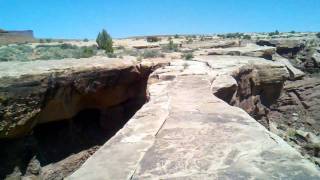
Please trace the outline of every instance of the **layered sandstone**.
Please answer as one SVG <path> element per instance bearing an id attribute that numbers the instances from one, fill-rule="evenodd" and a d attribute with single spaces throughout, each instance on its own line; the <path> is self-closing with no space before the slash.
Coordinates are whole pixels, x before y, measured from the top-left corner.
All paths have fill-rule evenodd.
<path id="1" fill-rule="evenodd" d="M 151 74 L 148 85 L 150 96 L 150 101 L 144 105 L 124 127 L 83 164 L 81 168 L 66 179 L 195 179 L 237 179 L 241 178 L 248 179 L 253 178 L 266 179 L 270 177 L 296 179 L 319 179 L 319 170 L 315 165 L 304 158 L 294 149 L 276 135 L 270 132 L 240 108 L 231 106 L 211 94 L 222 88 L 229 89 L 232 94 L 232 98 L 241 104 L 242 100 L 253 102 L 257 99 L 262 100 L 261 96 L 271 97 L 271 101 L 279 95 L 273 92 L 281 91 L 281 87 L 276 87 L 271 90 L 269 85 L 277 85 L 282 86 L 288 75 L 287 69 L 281 64 L 258 58 L 252 58 L 232 56 L 205 56 L 197 58 L 193 61 L 175 61 Z M 244 68 L 253 74 L 245 78 L 241 76 Z M 222 82 L 226 79 L 225 86 L 214 81 Z M 254 86 L 246 84 L 252 82 Z M 259 88 L 259 91 L 252 91 Z"/>

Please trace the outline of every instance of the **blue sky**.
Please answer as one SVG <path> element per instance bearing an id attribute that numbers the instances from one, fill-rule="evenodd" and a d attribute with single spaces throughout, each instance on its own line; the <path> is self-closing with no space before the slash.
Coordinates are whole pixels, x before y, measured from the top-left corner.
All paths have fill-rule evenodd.
<path id="1" fill-rule="evenodd" d="M 34 30 L 36 37 L 43 38 L 95 38 L 99 30 L 105 28 L 114 37 L 123 37 L 140 35 L 163 34 L 194 34 L 213 33 L 236 32 L 262 32 L 278 30 L 281 31 L 320 31 L 320 0 L 0 0 L 0 29 L 17 30 L 30 29 Z"/>

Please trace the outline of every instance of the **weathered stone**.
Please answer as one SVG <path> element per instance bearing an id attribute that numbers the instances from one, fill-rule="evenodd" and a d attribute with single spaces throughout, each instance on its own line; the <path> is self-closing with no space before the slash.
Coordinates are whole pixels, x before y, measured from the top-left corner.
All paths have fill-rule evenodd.
<path id="1" fill-rule="evenodd" d="M 151 76 L 148 87 L 150 94 L 150 99 L 118 133 L 83 164 L 81 168 L 65 179 L 220 179 L 248 179 L 252 178 L 261 179 L 267 179 L 271 177 L 294 179 L 319 179 L 319 169 L 315 165 L 304 158 L 295 150 L 277 136 L 267 130 L 240 108 L 233 107 L 212 95 L 211 86 L 212 77 L 236 74 L 244 69 L 250 69 L 256 73 L 257 82 L 269 84 L 283 82 L 287 75 L 285 67 L 276 63 L 258 58 L 228 56 L 210 57 L 196 57 L 192 62 L 185 61 L 185 65 L 181 62 L 172 63 L 168 66 L 156 70 Z M 192 70 L 202 66 L 202 72 Z M 159 78 L 168 75 L 172 78 Z M 205 64 L 208 68 L 203 68 Z M 271 72 L 269 68 L 274 68 Z"/>
<path id="2" fill-rule="evenodd" d="M 260 57 L 268 59 L 271 59 L 273 54 L 275 53 L 276 49 L 275 47 L 265 46 L 259 46 L 252 44 L 247 44 L 246 46 L 236 47 L 225 48 L 215 49 L 208 49 L 208 55 L 228 55 L 243 56 Z"/>
<path id="3" fill-rule="evenodd" d="M 192 49 L 205 48 L 221 48 L 236 47 L 240 46 L 240 41 L 238 40 L 222 40 L 224 41 L 218 40 L 214 40 L 210 41 L 200 41 L 189 44 L 183 44 L 182 48 L 183 47 Z"/>
<path id="4" fill-rule="evenodd" d="M 290 74 L 290 79 L 292 80 L 301 79 L 305 74 L 305 73 L 298 69 L 293 66 L 288 59 L 282 57 L 276 54 L 274 54 L 272 59 L 275 61 L 279 62 L 285 65 L 287 68 Z"/>
<path id="5" fill-rule="evenodd" d="M 271 106 L 270 114 L 269 112 L 268 116 L 269 120 L 273 124 L 274 128 L 272 131 L 283 137 L 296 146 L 298 146 L 299 151 L 310 156 L 310 159 L 315 160 L 316 156 L 313 151 L 309 151 L 308 148 L 314 144 L 317 144 L 319 139 L 320 119 L 319 107 L 320 103 L 319 101 L 320 93 L 320 80 L 316 77 L 311 78 L 309 77 L 304 77 L 304 79 L 295 81 L 287 81 L 284 90 L 282 94 L 275 104 Z M 292 136 L 292 131 L 296 132 L 299 136 L 289 137 Z"/>
<path id="6" fill-rule="evenodd" d="M 312 56 L 312 60 L 314 61 L 316 67 L 320 67 L 320 53 L 319 52 L 315 52 Z"/>
<path id="7" fill-rule="evenodd" d="M 41 167 L 40 162 L 36 159 L 35 155 L 30 161 L 26 170 L 26 175 L 39 175 L 41 171 Z"/>
<path id="8" fill-rule="evenodd" d="M 32 30 L 16 31 L 10 31 L 0 30 L 0 45 L 5 45 L 14 43 L 18 43 L 33 42 L 35 41 Z"/>
<path id="9" fill-rule="evenodd" d="M 305 42 L 302 41 L 302 39 L 297 39 L 280 38 L 276 39 L 270 39 L 258 40 L 256 43 L 261 46 L 273 46 L 277 48 L 276 52 L 282 56 L 289 58 L 294 58 L 300 50 L 302 50 L 305 46 Z"/>
<path id="10" fill-rule="evenodd" d="M 232 99 L 235 94 L 238 87 L 238 85 L 236 81 L 232 76 L 228 75 L 221 75 L 217 77 L 216 77 L 212 84 L 211 88 L 214 95 L 227 102 L 231 102 Z"/>
<path id="11" fill-rule="evenodd" d="M 0 71 L 0 138 L 11 138 L 25 135 L 29 133 L 36 124 L 50 122 L 60 120 L 69 119 L 76 115 L 80 110 L 92 108 L 105 109 L 119 104 L 131 98 L 139 96 L 146 96 L 142 91 L 152 65 L 147 67 L 138 65 L 135 61 L 131 60 L 112 59 L 98 57 L 89 59 L 79 59 L 59 61 L 45 61 L 23 62 L 1 63 Z"/>

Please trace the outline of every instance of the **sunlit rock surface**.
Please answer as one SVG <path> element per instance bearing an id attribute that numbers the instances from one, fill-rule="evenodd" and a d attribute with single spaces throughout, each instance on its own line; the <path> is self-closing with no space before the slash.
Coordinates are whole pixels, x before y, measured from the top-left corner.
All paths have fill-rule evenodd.
<path id="1" fill-rule="evenodd" d="M 284 65 L 258 58 L 254 58 L 231 56 L 204 56 L 196 58 L 192 61 L 175 61 L 151 74 L 148 85 L 150 99 L 120 131 L 83 164 L 81 168 L 66 179 L 251 179 L 268 179 L 272 178 L 281 179 L 320 179 L 320 172 L 316 165 L 304 158 L 293 148 L 276 135 L 272 133 L 241 109 L 230 105 L 213 95 L 212 89 L 220 89 L 214 86 L 214 81 L 219 79 L 219 76 L 231 76 L 236 79 L 243 72 L 250 72 L 247 80 L 225 83 L 227 87 L 233 86 L 242 87 L 247 87 L 247 83 L 259 86 L 261 91 L 271 91 L 268 85 L 277 84 L 282 86 L 284 81 L 290 76 Z M 252 93 L 251 88 L 238 88 L 232 91 L 237 96 L 238 92 L 245 93 L 249 98 L 259 94 Z M 238 97 L 240 102 L 243 97 Z M 282 88 L 278 87 L 275 91 Z"/>

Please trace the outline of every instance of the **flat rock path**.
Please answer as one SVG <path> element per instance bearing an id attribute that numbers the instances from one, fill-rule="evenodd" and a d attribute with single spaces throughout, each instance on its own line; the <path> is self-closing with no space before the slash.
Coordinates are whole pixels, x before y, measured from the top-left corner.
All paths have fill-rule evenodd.
<path id="1" fill-rule="evenodd" d="M 150 101 L 143 106 L 116 135 L 107 142 L 76 171 L 66 179 L 94 179 L 98 180 L 139 179 L 241 179 L 295 179 L 299 180 L 306 179 L 320 179 L 320 172 L 317 166 L 303 157 L 299 153 L 280 138 L 267 130 L 240 108 L 233 107 L 212 95 L 210 88 L 210 79 L 207 74 L 195 73 L 168 74 L 162 69 L 165 75 L 149 84 Z"/>

